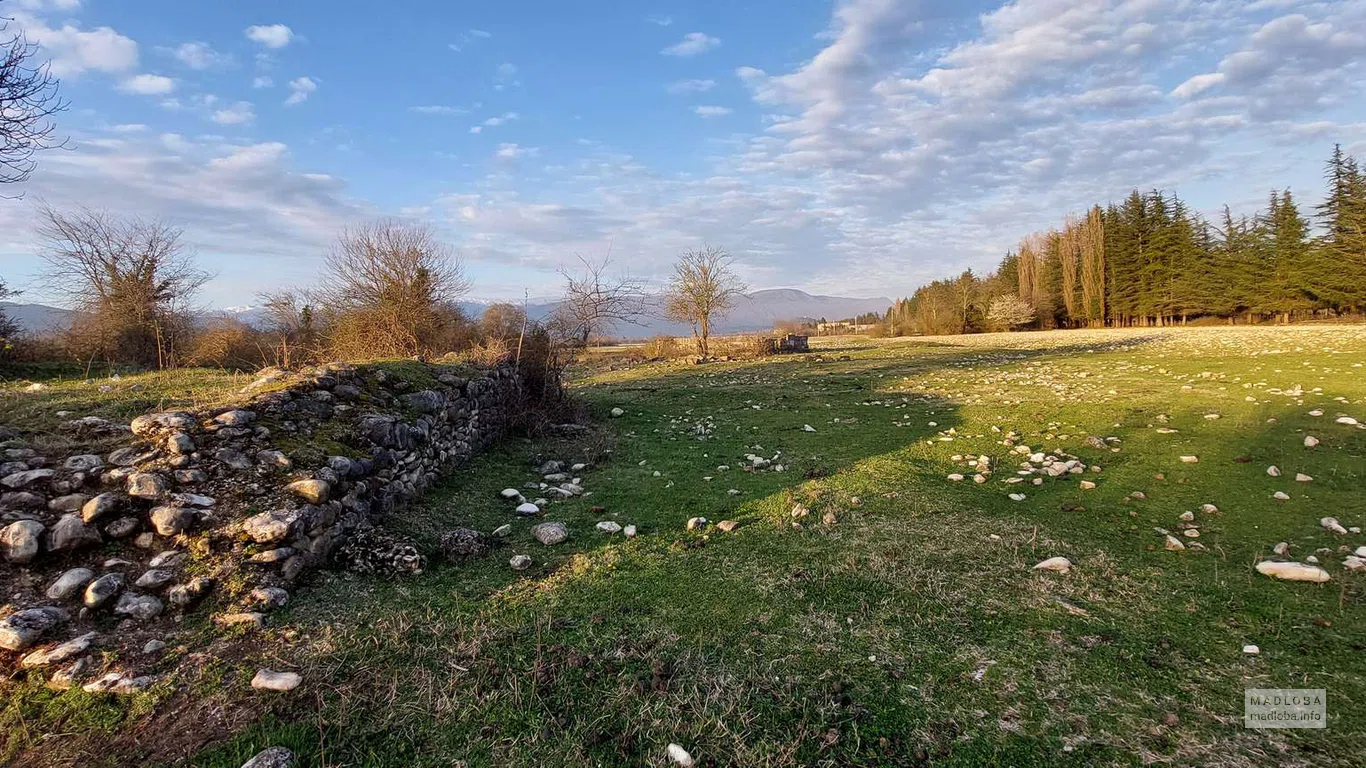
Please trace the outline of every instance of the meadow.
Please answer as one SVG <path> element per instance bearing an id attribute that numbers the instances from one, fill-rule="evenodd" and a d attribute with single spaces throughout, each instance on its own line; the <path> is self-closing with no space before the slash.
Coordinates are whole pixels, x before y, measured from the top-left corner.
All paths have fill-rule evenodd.
<path id="1" fill-rule="evenodd" d="M 0 724 L 31 731 L 102 732 L 104 761 L 135 753 L 155 762 L 234 768 L 265 746 L 289 746 L 306 766 L 671 766 L 667 745 L 678 744 L 701 766 L 1066 765 L 1355 765 L 1366 750 L 1366 571 L 1349 568 L 1366 520 L 1366 420 L 1366 326 L 1051 332 L 889 340 L 817 339 L 814 353 L 721 363 L 594 364 L 572 382 L 601 429 L 573 439 L 510 438 L 449 478 L 427 501 L 396 516 L 390 525 L 430 546 L 449 528 L 513 529 L 491 553 L 398 581 L 334 572 L 302 591 L 265 631 L 201 648 L 200 676 L 181 691 L 139 695 L 132 706 L 77 692 L 29 691 Z M 569 540 L 541 545 L 499 491 L 539 482 L 537 466 L 550 459 L 576 465 L 587 495 L 546 504 L 541 518 L 567 523 Z M 1245 688 L 1326 688 L 1329 720 L 1325 730 L 1251 730 L 1242 725 Z M 1258 561 L 1310 559 L 1331 576 L 1325 583 L 1278 581 L 1255 571 Z M 290 694 L 260 694 L 246 684 L 261 665 L 300 671 L 305 683 Z M 56 751 L 47 759 L 96 766 L 102 757 Z M 597 528 L 604 521 L 637 527 L 634 537 Z M 1071 562 L 1066 572 L 1033 567 L 1056 556 Z M 512 555 L 530 555 L 530 568 L 510 569 Z"/>

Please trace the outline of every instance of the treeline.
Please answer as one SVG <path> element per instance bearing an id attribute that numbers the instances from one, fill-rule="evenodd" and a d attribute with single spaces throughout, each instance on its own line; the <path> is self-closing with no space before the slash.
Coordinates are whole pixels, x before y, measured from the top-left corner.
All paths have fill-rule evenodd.
<path id="1" fill-rule="evenodd" d="M 511 303 L 490 304 L 478 317 L 466 317 L 457 300 L 471 288 L 459 257 L 426 225 L 398 220 L 380 220 L 344 230 L 325 257 L 316 284 L 259 294 L 258 318 L 250 324 L 226 313 L 207 313 L 195 305 L 197 295 L 212 276 L 200 268 L 178 228 L 159 222 L 82 209 L 72 212 L 42 209 L 39 234 L 45 291 L 65 297 L 64 304 L 74 310 L 70 327 L 58 334 L 24 335 L 0 311 L 0 362 L 77 362 L 87 373 L 121 368 L 148 369 L 203 366 L 250 371 L 269 365 L 285 368 L 336 360 L 458 356 L 481 365 L 515 359 L 525 371 L 527 359 L 555 374 L 582 348 L 620 324 L 637 324 L 648 314 L 643 282 L 608 274 L 609 261 L 580 260 L 582 271 L 563 270 L 565 295 L 548 318 L 531 321 L 523 308 Z M 733 260 L 723 249 L 708 247 L 682 253 L 664 294 L 664 317 L 693 327 L 698 356 L 708 359 L 711 324 L 730 310 L 745 288 L 733 271 Z M 0 277 L 0 300 L 14 294 Z"/>
<path id="2" fill-rule="evenodd" d="M 0 336 L 7 340 L 0 357 L 40 362 L 66 359 L 87 369 L 124 368 L 160 369 L 196 365 L 253 371 L 267 365 L 290 367 L 324 361 L 443 355 L 455 351 L 490 362 L 507 355 L 518 340 L 546 346 L 547 329 L 527 322 L 520 307 L 494 304 L 479 319 L 464 316 L 456 300 L 469 289 L 460 260 L 425 226 L 395 221 L 379 221 L 343 231 L 326 257 L 317 284 L 261 295 L 261 321 L 250 325 L 228 315 L 206 313 L 195 304 L 198 293 L 211 277 L 184 245 L 181 230 L 163 223 L 87 210 L 64 212 L 45 208 L 40 215 L 41 257 L 46 265 L 42 282 L 74 310 L 70 327 L 59 333 L 30 338 L 17 333 L 12 323 L 0 316 Z"/>
<path id="3" fill-rule="evenodd" d="M 1307 213 L 1288 190 L 1271 192 L 1265 209 L 1252 216 L 1235 216 L 1226 205 L 1217 221 L 1207 221 L 1172 193 L 1134 191 L 1123 202 L 1091 207 L 1083 216 L 1068 216 L 1059 229 L 1029 235 L 989 274 L 981 278 L 969 271 L 919 288 L 910 298 L 897 301 L 884 318 L 882 332 L 891 335 L 950 334 L 1000 330 L 1099 327 L 1165 326 L 1208 317 L 1230 322 L 1282 321 L 1361 314 L 1366 308 L 1366 175 L 1355 160 L 1336 146 L 1326 168 L 1327 196 Z"/>

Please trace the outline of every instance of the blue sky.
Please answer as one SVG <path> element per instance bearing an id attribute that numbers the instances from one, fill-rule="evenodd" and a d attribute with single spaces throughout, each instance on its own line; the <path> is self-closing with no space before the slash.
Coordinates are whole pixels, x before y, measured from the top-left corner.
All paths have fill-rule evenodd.
<path id="1" fill-rule="evenodd" d="M 611 253 L 619 267 L 657 282 L 680 250 L 710 242 L 732 251 L 750 285 L 859 296 L 905 295 L 926 280 L 966 268 L 989 269 L 1024 233 L 1058 224 L 1064 214 L 1140 187 L 1169 187 L 1209 213 L 1225 202 L 1250 213 L 1272 186 L 1288 185 L 1310 203 L 1320 195 L 1319 170 L 1334 141 L 1365 154 L 1366 0 L 1016 0 L 1010 3 L 939 0 L 688 2 L 354 2 L 173 2 L 161 0 L 0 0 L 0 10 L 50 57 L 72 108 L 59 120 L 71 148 L 46 154 L 20 199 L 0 199 L 0 275 L 43 300 L 32 222 L 36 205 L 85 206 L 172 222 L 217 276 L 202 297 L 211 306 L 248 305 L 259 290 L 309 283 L 339 229 L 374 217 L 397 216 L 430 223 L 460 251 L 480 298 L 554 295 L 559 265 Z"/>

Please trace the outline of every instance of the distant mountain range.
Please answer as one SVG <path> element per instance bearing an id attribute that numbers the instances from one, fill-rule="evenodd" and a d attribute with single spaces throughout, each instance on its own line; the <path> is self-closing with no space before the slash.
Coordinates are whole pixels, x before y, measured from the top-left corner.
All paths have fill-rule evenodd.
<path id="1" fill-rule="evenodd" d="M 872 312 L 883 314 L 893 303 L 887 298 L 865 299 L 816 295 L 793 289 L 766 289 L 752 292 L 742 297 L 732 311 L 715 324 L 715 332 L 724 334 L 768 330 L 781 321 L 805 319 L 818 320 L 823 318 L 833 321 Z M 74 313 L 70 310 L 43 305 L 0 302 L 0 308 L 25 331 L 38 333 L 62 330 L 69 326 Z M 647 316 L 640 325 L 624 325 L 614 330 L 616 335 L 626 338 L 643 338 L 660 334 L 685 335 L 690 333 L 690 327 Z M 253 326 L 261 321 L 261 309 L 252 307 L 234 307 L 210 313 L 230 315 Z M 531 319 L 542 319 L 552 313 L 559 304 L 554 301 L 542 301 L 526 306 Z M 492 302 L 464 301 L 460 306 L 471 318 L 478 318 Z M 656 314 L 661 302 L 658 297 L 651 297 L 648 302 Z"/>

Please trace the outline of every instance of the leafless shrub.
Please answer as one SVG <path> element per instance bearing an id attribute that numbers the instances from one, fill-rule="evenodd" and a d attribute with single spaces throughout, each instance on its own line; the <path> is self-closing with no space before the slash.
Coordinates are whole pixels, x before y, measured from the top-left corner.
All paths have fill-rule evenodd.
<path id="1" fill-rule="evenodd" d="M 668 335 L 656 335 L 650 339 L 645 348 L 645 357 L 652 359 L 672 359 L 683 355 L 683 348 L 675 337 Z"/>
<path id="2" fill-rule="evenodd" d="M 264 332 L 263 342 L 268 350 L 270 364 L 288 369 L 296 365 L 317 362 L 322 358 L 321 342 L 322 336 L 314 308 L 305 294 L 292 290 L 275 291 L 257 296 L 263 310 Z"/>
<path id="3" fill-rule="evenodd" d="M 430 228 L 386 219 L 345 231 L 326 259 L 324 279 L 318 296 L 329 314 L 332 354 L 345 359 L 431 355 L 447 351 L 444 343 L 455 326 L 465 322 L 455 301 L 469 289 L 461 263 L 448 246 L 440 242 Z"/>
<path id="4" fill-rule="evenodd" d="M 248 372 L 255 371 L 274 362 L 269 343 L 264 333 L 234 318 L 220 318 L 212 321 L 195 336 L 190 352 L 185 361 L 190 365 L 220 368 Z"/>

